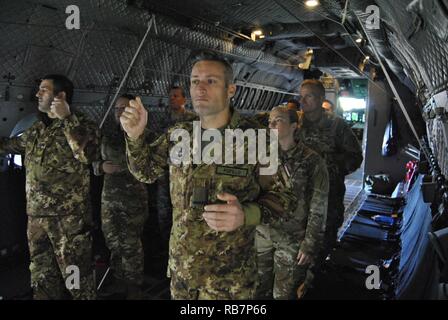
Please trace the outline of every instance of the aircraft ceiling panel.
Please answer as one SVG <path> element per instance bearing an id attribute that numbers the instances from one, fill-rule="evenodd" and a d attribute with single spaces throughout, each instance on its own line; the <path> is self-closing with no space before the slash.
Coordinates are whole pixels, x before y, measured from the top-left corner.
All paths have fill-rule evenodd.
<path id="1" fill-rule="evenodd" d="M 73 79 L 76 88 L 94 90 L 98 92 L 108 91 L 108 87 L 115 78 L 123 76 L 146 29 L 145 25 L 150 15 L 144 10 L 127 6 L 125 1 L 85 1 L 77 1 L 82 17 L 80 30 L 66 30 L 65 25 L 65 8 L 71 1 L 34 1 L 4 2 L 0 15 L 1 38 L 3 45 L 0 49 L 5 62 L 0 65 L 0 74 L 15 74 L 15 84 L 36 85 L 36 80 L 46 73 L 65 73 Z M 288 63 L 272 54 L 260 50 L 260 44 L 247 41 L 247 44 L 236 45 L 220 31 L 202 23 L 196 23 L 188 28 L 176 23 L 169 17 L 156 15 L 158 35 L 151 31 L 149 38 L 136 62 L 126 85 L 129 88 L 164 97 L 173 80 L 184 84 L 192 66 L 189 58 L 192 50 L 200 48 L 209 48 L 223 52 L 233 60 L 258 65 L 263 76 L 256 78 L 260 85 L 267 85 L 286 90 L 293 89 L 281 74 L 284 68 L 281 64 Z M 287 77 L 301 78 L 301 71 L 290 68 L 287 73 Z"/>
<path id="2" fill-rule="evenodd" d="M 167 88 L 174 81 L 185 83 L 191 67 L 190 55 L 194 49 L 209 48 L 225 53 L 231 60 L 251 67 L 241 69 L 237 80 L 245 81 L 246 73 L 257 84 L 270 86 L 287 91 L 294 91 L 298 85 L 294 79 L 303 79 L 303 73 L 297 69 L 298 60 L 307 45 L 315 45 L 316 37 L 254 42 L 240 39 L 236 40 L 234 35 L 219 28 L 223 26 L 239 32 L 241 28 L 267 23 L 297 24 L 298 20 L 305 21 L 316 21 L 330 17 L 335 21 L 340 21 L 342 15 L 339 1 L 325 1 L 312 15 L 303 6 L 303 2 L 294 0 L 280 1 L 212 1 L 186 0 L 181 3 L 175 0 L 157 1 L 144 1 L 80 0 L 76 2 L 81 11 L 81 30 L 66 30 L 65 25 L 65 8 L 73 2 L 68 0 L 22 1 L 9 2 L 2 0 L 0 15 L 0 53 L 3 59 L 0 69 L 0 75 L 14 74 L 16 78 L 15 83 L 35 85 L 35 81 L 45 73 L 54 72 L 66 73 L 74 79 L 76 87 L 104 92 L 115 77 L 122 77 L 145 31 L 145 24 L 150 14 L 143 8 L 157 8 L 158 36 L 151 32 L 126 86 L 156 95 L 166 95 Z M 374 37 L 373 41 L 390 67 L 403 82 L 410 77 L 417 86 L 425 84 L 428 96 L 445 89 L 448 82 L 447 43 L 440 38 L 444 33 L 441 22 L 434 23 L 429 19 L 427 6 L 422 12 L 426 28 L 420 27 L 411 38 L 413 22 L 417 15 L 405 9 L 408 1 L 402 0 L 393 3 L 379 0 L 381 11 L 381 32 L 372 33 Z M 313 66 L 330 68 L 335 75 L 353 73 L 352 67 L 342 64 L 331 66 Z M 349 5 L 363 10 L 371 1 L 352 0 Z M 349 21 L 354 22 L 353 11 L 349 10 Z M 277 45 L 275 41 L 281 41 L 283 45 Z M 359 61 L 350 61 L 357 66 Z M 183 15 L 185 19 L 176 19 Z"/>

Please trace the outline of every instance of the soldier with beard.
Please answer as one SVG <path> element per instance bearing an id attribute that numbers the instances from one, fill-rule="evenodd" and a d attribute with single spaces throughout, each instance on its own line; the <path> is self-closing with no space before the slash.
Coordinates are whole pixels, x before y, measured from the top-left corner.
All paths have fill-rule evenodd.
<path id="1" fill-rule="evenodd" d="M 24 164 L 26 168 L 26 187 L 28 223 L 28 238 L 31 261 L 30 268 L 35 299 L 65 299 L 70 296 L 75 299 L 95 299 L 92 271 L 91 256 L 92 242 L 90 231 L 92 227 L 89 195 L 90 187 L 89 165 L 97 156 L 99 137 L 96 125 L 80 114 L 74 113 L 70 108 L 73 92 L 73 83 L 63 75 L 46 75 L 42 80 L 36 95 L 38 99 L 39 119 L 19 137 L 11 138 L 0 138 L 0 153 L 19 153 L 24 155 Z M 79 270 L 79 283 L 67 281 L 67 276 Z"/>

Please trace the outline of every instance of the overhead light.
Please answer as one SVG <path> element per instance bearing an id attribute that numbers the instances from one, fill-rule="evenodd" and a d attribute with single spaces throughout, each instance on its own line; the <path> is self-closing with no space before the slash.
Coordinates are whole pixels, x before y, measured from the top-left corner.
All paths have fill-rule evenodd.
<path id="1" fill-rule="evenodd" d="M 309 7 L 315 7 L 319 5 L 319 1 L 317 0 L 306 0 L 305 3 L 306 6 Z"/>
<path id="2" fill-rule="evenodd" d="M 363 39 L 360 37 L 356 39 L 355 42 L 358 43 L 362 43 Z"/>
<path id="3" fill-rule="evenodd" d="M 254 42 L 255 41 L 259 39 L 262 39 L 266 36 L 262 33 L 264 32 L 260 29 L 257 29 L 251 32 L 251 38 Z"/>

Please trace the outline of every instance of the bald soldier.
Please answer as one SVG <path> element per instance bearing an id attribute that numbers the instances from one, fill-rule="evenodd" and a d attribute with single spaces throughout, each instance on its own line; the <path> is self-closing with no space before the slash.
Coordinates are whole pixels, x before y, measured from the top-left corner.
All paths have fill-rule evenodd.
<path id="1" fill-rule="evenodd" d="M 73 113 L 70 106 L 73 93 L 73 83 L 63 75 L 46 75 L 42 80 L 36 95 L 38 99 L 39 119 L 19 137 L 11 138 L 0 138 L 0 154 L 13 152 L 23 154 L 26 171 L 26 186 L 28 225 L 27 231 L 31 262 L 30 267 L 34 299 L 91 299 L 95 298 L 91 264 L 91 257 L 92 242 L 90 232 L 92 226 L 89 199 L 90 182 L 89 165 L 97 156 L 99 137 L 96 125 L 80 114 Z M 79 283 L 72 283 L 67 277 L 79 272 Z"/>
<path id="2" fill-rule="evenodd" d="M 170 186 L 173 209 L 173 224 L 170 240 L 169 271 L 171 278 L 171 294 L 173 299 L 253 299 L 256 279 L 256 254 L 254 244 L 255 226 L 262 218 L 268 220 L 283 216 L 288 212 L 295 199 L 292 193 L 279 184 L 270 184 L 268 189 L 262 190 L 259 183 L 260 163 L 250 164 L 246 160 L 243 164 L 189 163 L 179 163 L 173 155 L 179 152 L 174 147 L 176 141 L 171 141 L 170 136 L 177 129 L 184 129 L 177 132 L 188 136 L 188 140 L 192 145 L 194 124 L 187 122 L 179 123 L 151 144 L 147 144 L 144 139 L 147 114 L 138 97 L 125 111 L 121 118 L 122 125 L 127 134 L 127 152 L 129 167 L 134 176 L 141 181 L 151 183 L 169 169 L 170 174 Z M 231 66 L 222 56 L 210 51 L 205 51 L 198 55 L 193 63 L 190 92 L 193 106 L 201 121 L 199 130 L 214 129 L 222 131 L 226 129 L 257 129 L 257 124 L 248 119 L 244 119 L 230 107 L 230 99 L 234 96 L 236 89 L 233 79 L 233 71 Z M 244 155 L 248 154 L 247 144 L 242 144 Z"/>
<path id="3" fill-rule="evenodd" d="M 329 197 L 327 219 L 325 235 L 324 248 L 322 254 L 324 258 L 336 244 L 338 230 L 344 220 L 344 214 L 345 176 L 353 172 L 360 167 L 363 160 L 362 151 L 361 147 L 356 137 L 350 128 L 343 119 L 333 114 L 328 113 L 321 107 L 325 97 L 325 89 L 321 82 L 317 80 L 306 80 L 302 82 L 300 89 L 300 102 L 303 114 L 300 125 L 300 133 L 302 141 L 306 145 L 314 150 L 325 159 L 330 179 Z"/>
<path id="4" fill-rule="evenodd" d="M 280 106 L 275 108 L 270 112 L 269 123 L 270 128 L 277 129 L 280 147 L 281 166 L 279 168 L 279 174 L 273 177 L 283 180 L 297 198 L 296 206 L 289 214 L 289 219 L 257 226 L 256 239 L 258 266 L 259 284 L 257 290 L 257 299 L 297 299 L 297 288 L 302 287 L 302 296 L 309 284 L 306 282 L 308 270 L 320 251 L 325 225 L 327 210 L 329 179 L 328 174 L 324 160 L 316 153 L 302 143 L 295 141 L 294 136 L 298 123 L 298 118 L 296 110 L 290 109 L 286 106 Z"/>

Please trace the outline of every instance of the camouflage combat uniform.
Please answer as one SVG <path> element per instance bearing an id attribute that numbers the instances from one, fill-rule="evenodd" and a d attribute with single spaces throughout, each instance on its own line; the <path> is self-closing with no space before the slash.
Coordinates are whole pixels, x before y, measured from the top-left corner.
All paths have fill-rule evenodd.
<path id="1" fill-rule="evenodd" d="M 91 238 L 90 231 L 92 226 L 89 194 L 90 186 L 89 163 L 97 157 L 98 135 L 95 124 L 90 122 L 82 115 L 72 114 L 63 120 L 55 119 L 51 121 L 46 115 L 40 114 L 40 119 L 21 136 L 14 138 L 0 138 L 0 153 L 7 153 L 11 152 L 23 154 L 26 171 L 26 183 L 28 226 L 28 237 L 31 260 L 30 268 L 35 299 L 57 299 L 66 298 L 65 278 L 75 273 L 66 268 L 71 265 L 78 266 L 80 273 L 80 288 L 69 290 L 74 299 L 91 299 L 95 297 L 91 265 Z"/>
<path id="2" fill-rule="evenodd" d="M 129 283 L 140 285 L 143 281 L 143 268 L 144 258 L 141 237 L 145 220 L 148 214 L 148 197 L 146 185 L 136 180 L 127 169 L 124 134 L 118 126 L 113 132 L 103 135 L 101 142 L 101 161 L 93 162 L 94 174 L 99 175 L 104 175 L 104 180 L 101 198 L 101 210 L 102 228 L 107 246 L 111 252 L 110 265 L 116 277 Z M 102 168 L 102 163 L 107 160 L 120 166 L 122 170 L 112 174 L 105 174 Z"/>
<path id="3" fill-rule="evenodd" d="M 328 174 L 324 160 L 316 153 L 300 142 L 287 152 L 281 151 L 281 165 L 279 169 L 279 174 L 274 178 L 282 178 L 298 199 L 296 208 L 286 220 L 280 220 L 269 225 L 264 224 L 257 226 L 256 241 L 258 260 L 258 267 L 259 283 L 256 296 L 259 299 L 297 299 L 296 291 L 300 284 L 304 283 L 309 265 L 297 265 L 297 258 L 299 250 L 314 259 L 320 251 L 326 219 L 329 183 Z"/>
<path id="4" fill-rule="evenodd" d="M 130 171 L 142 182 L 151 183 L 169 169 L 170 175 L 170 190 L 173 207 L 173 226 L 171 230 L 170 245 L 169 270 L 171 278 L 171 294 L 174 299 L 253 299 L 256 279 L 256 253 L 254 243 L 255 225 L 259 223 L 262 216 L 266 219 L 279 216 L 288 211 L 294 203 L 295 197 L 278 183 L 270 185 L 269 189 L 261 190 L 258 173 L 259 166 L 255 164 L 228 165 L 204 164 L 175 164 L 170 159 L 170 155 L 176 142 L 170 141 L 170 134 L 175 129 L 184 129 L 190 133 L 190 144 L 193 138 L 193 122 L 182 122 L 171 128 L 166 135 L 160 137 L 150 145 L 145 144 L 143 136 L 135 141 L 127 140 L 127 153 Z M 242 205 L 245 213 L 245 224 L 232 232 L 218 232 L 211 229 L 202 218 L 204 203 L 217 203 L 216 194 L 223 191 L 235 194 Z M 243 130 L 254 127 L 255 123 L 243 118 L 234 110 L 227 129 L 239 128 Z M 201 203 L 195 205 L 195 199 L 203 199 Z M 243 148 L 247 156 L 247 143 Z"/>
<path id="5" fill-rule="evenodd" d="M 345 176 L 359 168 L 363 159 L 361 147 L 356 137 L 350 128 L 342 118 L 323 111 L 321 118 L 315 122 L 311 122 L 301 116 L 299 135 L 302 140 L 306 145 L 314 150 L 325 159 L 330 179 L 330 183 L 328 209 L 323 254 L 326 256 L 336 243 L 338 229 L 342 224 L 344 220 L 344 214 Z"/>
<path id="6" fill-rule="evenodd" d="M 169 187 L 169 173 L 167 172 L 157 180 L 157 186 L 156 199 L 158 218 L 160 232 L 163 240 L 167 242 L 169 239 L 172 222 L 172 210 Z M 192 121 L 198 117 L 195 113 L 187 110 L 181 113 L 176 113 L 171 110 L 156 124 L 158 128 L 152 131 L 159 133 L 159 134 L 166 133 L 168 129 L 176 123 L 182 121 Z"/>

